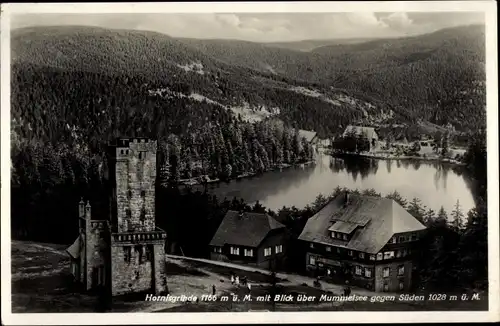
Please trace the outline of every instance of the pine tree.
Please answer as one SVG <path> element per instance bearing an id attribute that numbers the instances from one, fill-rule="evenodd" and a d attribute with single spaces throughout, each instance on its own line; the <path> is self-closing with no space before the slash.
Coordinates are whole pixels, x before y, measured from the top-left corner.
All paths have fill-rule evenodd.
<path id="1" fill-rule="evenodd" d="M 398 193 L 400 192 L 394 191 L 385 197 L 391 199 L 395 201 L 399 204 L 404 208 L 406 208 L 408 204 L 406 200 Z"/>
<path id="2" fill-rule="evenodd" d="M 441 155 L 444 157 L 448 155 L 449 149 L 449 143 L 448 145 L 449 139 L 449 134 L 447 131 L 444 135 L 443 133 L 441 144 Z"/>
<path id="3" fill-rule="evenodd" d="M 430 208 L 425 212 L 424 217 L 424 221 L 426 225 L 430 225 L 429 224 L 434 222 L 436 218 L 436 214 L 434 210 Z"/>
<path id="4" fill-rule="evenodd" d="M 408 209 L 407 207 L 408 212 L 414 216 L 419 221 L 424 224 L 425 222 L 424 216 L 425 214 L 425 210 L 419 198 L 413 198 L 413 199 L 408 205 Z"/>
<path id="5" fill-rule="evenodd" d="M 443 206 L 441 206 L 438 212 L 438 214 L 436 219 L 436 223 L 443 225 L 446 225 L 448 222 L 448 217 L 446 212 Z"/>
<path id="6" fill-rule="evenodd" d="M 459 200 L 458 199 L 451 213 L 451 218 L 453 227 L 456 231 L 460 231 L 463 227 L 463 223 L 464 215 L 460 206 Z"/>

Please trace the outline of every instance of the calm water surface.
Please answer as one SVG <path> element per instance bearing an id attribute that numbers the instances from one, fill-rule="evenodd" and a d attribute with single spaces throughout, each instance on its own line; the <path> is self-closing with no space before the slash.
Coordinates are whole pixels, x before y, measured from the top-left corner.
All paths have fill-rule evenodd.
<path id="1" fill-rule="evenodd" d="M 297 167 L 266 173 L 260 176 L 209 186 L 209 192 L 220 198 L 226 197 L 230 200 L 234 197 L 243 198 L 246 202 L 251 203 L 258 201 L 267 208 L 274 210 L 280 209 L 284 206 L 295 206 L 300 209 L 312 203 L 319 194 L 328 195 L 338 186 L 362 190 L 372 188 L 384 195 L 396 191 L 409 200 L 415 197 L 420 199 L 424 205 L 437 211 L 442 205 L 448 213 L 452 211 L 458 199 L 464 213 L 475 206 L 471 189 L 472 185 L 466 176 L 450 166 L 432 162 L 424 162 L 401 160 L 383 160 L 352 158 L 346 159 L 336 158 L 319 153 L 315 164 L 301 168 Z"/>

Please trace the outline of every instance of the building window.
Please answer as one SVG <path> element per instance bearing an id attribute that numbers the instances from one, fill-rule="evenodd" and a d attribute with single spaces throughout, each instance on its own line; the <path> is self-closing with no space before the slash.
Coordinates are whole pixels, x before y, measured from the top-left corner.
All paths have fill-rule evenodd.
<path id="1" fill-rule="evenodd" d="M 349 256 L 353 256 L 353 251 L 351 250 L 349 250 L 348 253 Z"/>
<path id="2" fill-rule="evenodd" d="M 373 261 L 377 260 L 376 259 L 376 255 L 370 255 L 370 258 L 369 259 Z"/>
<path id="3" fill-rule="evenodd" d="M 389 290 L 389 288 L 388 283 L 384 283 L 383 287 L 383 291 L 386 292 L 390 291 Z"/>
<path id="4" fill-rule="evenodd" d="M 142 207 L 141 211 L 140 220 L 143 221 L 146 219 L 146 211 L 144 207 Z"/>
<path id="5" fill-rule="evenodd" d="M 399 242 L 401 243 L 406 241 L 404 240 L 406 240 L 404 236 L 399 236 Z"/>
<path id="6" fill-rule="evenodd" d="M 389 277 L 390 275 L 390 268 L 388 267 L 384 267 L 383 270 L 383 275 L 384 279 L 385 277 Z"/>
<path id="7" fill-rule="evenodd" d="M 341 253 L 341 248 L 336 247 L 338 248 L 336 248 L 337 253 L 341 254 L 339 253 Z"/>
<path id="8" fill-rule="evenodd" d="M 145 190 L 142 190 L 141 193 L 141 197 L 144 198 L 146 194 Z"/>
<path id="9" fill-rule="evenodd" d="M 377 260 L 382 260 L 383 258 L 383 254 L 382 253 L 378 253 L 377 256 Z"/>
<path id="10" fill-rule="evenodd" d="M 399 289 L 402 290 L 404 289 L 404 282 L 399 282 Z"/>
<path id="11" fill-rule="evenodd" d="M 342 239 L 342 234 L 340 233 L 336 233 L 338 239 Z"/>
<path id="12" fill-rule="evenodd" d="M 139 245 L 135 247 L 135 252 L 136 250 L 139 260 L 139 264 L 143 264 L 144 263 L 146 259 L 145 254 L 145 249 L 144 247 Z"/>
<path id="13" fill-rule="evenodd" d="M 403 276 L 404 274 L 404 265 L 402 265 L 398 267 L 398 276 Z"/>
<path id="14" fill-rule="evenodd" d="M 390 241 L 390 243 L 391 243 L 395 244 L 397 241 L 396 237 L 392 237 Z"/>
<path id="15" fill-rule="evenodd" d="M 140 151 L 139 154 L 139 159 L 146 159 L 146 153 L 148 152 L 144 151 Z"/>
<path id="16" fill-rule="evenodd" d="M 310 248 L 314 248 L 314 244 L 312 243 L 310 243 Z"/>
<path id="17" fill-rule="evenodd" d="M 411 241 L 416 241 L 417 239 L 417 235 L 416 234 L 412 234 L 411 237 Z"/>
<path id="18" fill-rule="evenodd" d="M 371 277 L 372 273 L 371 269 L 367 268 L 365 268 L 365 277 Z"/>
<path id="19" fill-rule="evenodd" d="M 398 258 L 402 257 L 402 251 L 401 250 L 397 250 L 396 253 L 396 257 Z"/>
<path id="20" fill-rule="evenodd" d="M 128 207 L 126 210 L 126 217 L 127 219 L 131 219 L 131 211 Z"/>
<path id="21" fill-rule="evenodd" d="M 244 256 L 247 257 L 253 257 L 253 249 L 244 249 Z"/>
<path id="22" fill-rule="evenodd" d="M 146 261 L 152 261 L 153 259 L 153 249 L 151 245 L 147 245 L 146 247 L 145 245 L 145 253 Z"/>
<path id="23" fill-rule="evenodd" d="M 359 266 L 355 266 L 355 274 L 358 275 L 362 275 L 362 268 Z"/>
<path id="24" fill-rule="evenodd" d="M 336 236 L 335 232 L 331 232 L 331 237 L 333 238 L 337 237 Z"/>
<path id="25" fill-rule="evenodd" d="M 325 249 L 327 252 L 331 252 L 331 247 L 327 246 L 326 245 Z"/>
<path id="26" fill-rule="evenodd" d="M 343 240 L 348 240 L 348 238 L 346 234 L 343 234 Z"/>
<path id="27" fill-rule="evenodd" d="M 359 257 L 360 259 L 364 259 L 365 258 L 365 254 L 363 253 L 359 253 Z"/>
<path id="28" fill-rule="evenodd" d="M 264 251 L 264 256 L 270 256 L 272 253 L 272 249 L 270 246 L 269 248 L 265 248 Z"/>
<path id="29" fill-rule="evenodd" d="M 125 247 L 123 247 L 124 253 L 124 261 L 126 262 L 130 262 L 131 260 L 131 247 L 127 246 Z"/>
<path id="30" fill-rule="evenodd" d="M 235 247 L 230 247 L 230 253 L 233 255 L 239 255 L 239 248 Z"/>
<path id="31" fill-rule="evenodd" d="M 311 265 L 315 265 L 316 263 L 316 258 L 313 256 L 309 256 L 309 264 Z"/>
<path id="32" fill-rule="evenodd" d="M 408 253 L 406 248 L 405 250 L 404 248 L 402 255 L 404 257 L 406 257 Z"/>
<path id="33" fill-rule="evenodd" d="M 390 259 L 394 258 L 394 251 L 387 251 L 389 252 L 384 252 L 384 259 Z"/>
<path id="34" fill-rule="evenodd" d="M 127 193 L 127 196 L 129 200 L 132 198 L 132 191 L 129 189 Z"/>
<path id="35" fill-rule="evenodd" d="M 275 253 L 277 254 L 282 252 L 282 245 L 276 245 L 275 248 Z"/>

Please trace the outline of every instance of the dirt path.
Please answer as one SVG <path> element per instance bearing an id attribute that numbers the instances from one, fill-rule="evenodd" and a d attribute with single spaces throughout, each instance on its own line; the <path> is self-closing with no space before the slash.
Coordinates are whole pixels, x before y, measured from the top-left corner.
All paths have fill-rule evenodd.
<path id="1" fill-rule="evenodd" d="M 260 273 L 269 274 L 269 270 L 262 269 L 255 267 L 236 264 L 227 262 L 210 260 L 208 259 L 196 258 L 173 255 L 165 255 L 169 258 L 191 261 L 195 261 L 210 264 L 222 266 L 230 268 Z M 295 285 L 301 285 L 302 283 L 306 283 L 311 287 L 315 279 L 308 277 L 294 274 L 282 273 L 278 273 L 275 275 L 279 278 L 284 279 Z M 322 289 L 326 291 L 330 291 L 335 294 L 339 294 L 343 293 L 343 286 L 322 281 L 320 281 Z M 370 291 L 360 288 L 352 287 L 352 294 L 361 295 L 371 296 L 376 295 L 376 292 Z M 390 295 L 390 293 L 383 293 L 386 295 Z M 204 270 L 204 272 L 211 273 Z"/>

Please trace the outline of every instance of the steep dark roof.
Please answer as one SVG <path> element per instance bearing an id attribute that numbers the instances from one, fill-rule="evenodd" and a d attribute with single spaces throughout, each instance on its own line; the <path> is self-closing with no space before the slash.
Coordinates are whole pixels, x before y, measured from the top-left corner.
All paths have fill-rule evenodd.
<path id="1" fill-rule="evenodd" d="M 66 252 L 74 259 L 78 259 L 80 256 L 81 238 L 81 236 L 78 236 L 78 237 L 71 246 L 66 249 Z"/>
<path id="2" fill-rule="evenodd" d="M 419 221 L 396 202 L 391 199 L 369 196 L 365 196 L 350 194 L 348 206 L 344 207 L 345 195 L 343 194 L 334 198 L 322 209 L 308 220 L 299 238 L 301 240 L 337 246 L 358 251 L 375 254 L 381 250 L 394 234 L 398 233 L 418 231 L 426 228 Z M 351 239 L 347 242 L 331 238 L 330 230 L 347 233 L 354 231 Z"/>
<path id="3" fill-rule="evenodd" d="M 284 228 L 285 226 L 267 214 L 248 212 L 244 212 L 241 217 L 238 211 L 228 211 L 209 245 L 222 246 L 226 244 L 231 244 L 252 247 L 257 247 L 270 231 L 277 229 Z"/>

